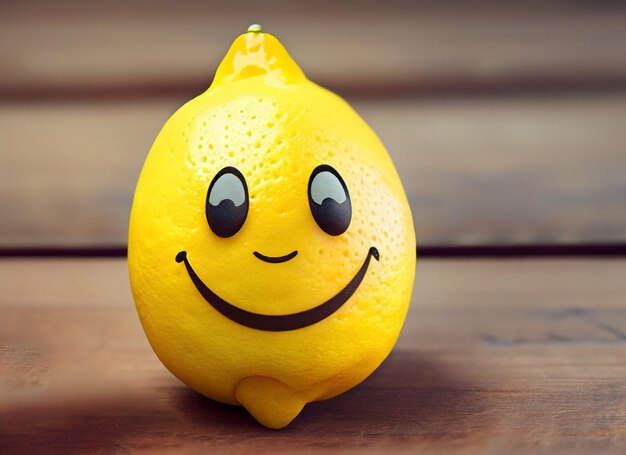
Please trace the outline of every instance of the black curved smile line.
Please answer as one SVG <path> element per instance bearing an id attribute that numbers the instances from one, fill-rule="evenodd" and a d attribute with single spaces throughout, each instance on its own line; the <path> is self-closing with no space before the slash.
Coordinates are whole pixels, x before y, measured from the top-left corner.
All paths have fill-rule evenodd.
<path id="1" fill-rule="evenodd" d="M 290 260 L 294 258 L 298 254 L 298 250 L 294 250 L 294 251 L 286 255 L 277 257 L 267 256 L 255 251 L 253 253 L 254 256 L 263 261 L 270 263 L 282 263 Z"/>
<path id="2" fill-rule="evenodd" d="M 205 285 L 195 272 L 189 262 L 185 251 L 180 251 L 176 256 L 176 262 L 183 262 L 192 281 L 200 293 L 211 306 L 225 317 L 241 325 L 258 330 L 271 331 L 286 331 L 300 329 L 317 323 L 334 313 L 353 295 L 361 283 L 367 271 L 372 256 L 379 261 L 379 252 L 375 247 L 371 247 L 361 267 L 356 274 L 342 290 L 325 302 L 315 307 L 301 312 L 283 315 L 267 315 L 250 312 L 237 307 L 229 303 L 220 297 Z"/>

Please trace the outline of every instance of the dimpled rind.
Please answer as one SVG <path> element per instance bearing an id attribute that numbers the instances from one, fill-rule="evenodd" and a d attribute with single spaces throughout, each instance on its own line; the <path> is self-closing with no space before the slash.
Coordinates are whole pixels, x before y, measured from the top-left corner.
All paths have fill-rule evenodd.
<path id="1" fill-rule="evenodd" d="M 157 356 L 174 375 L 199 392 L 220 402 L 245 406 L 259 422 L 273 429 L 287 425 L 308 402 L 330 398 L 359 384 L 387 357 L 397 339 L 407 311 L 413 284 L 415 261 L 415 241 L 411 212 L 400 181 L 385 148 L 370 128 L 341 98 L 307 80 L 277 40 L 264 32 L 246 33 L 235 40 L 209 90 L 180 108 L 166 123 L 150 150 L 136 188 L 129 229 L 129 270 L 134 298 L 144 330 Z M 299 329 L 277 332 L 248 328 L 223 316 L 204 300 L 192 282 L 182 262 L 187 259 L 203 282 L 222 298 L 245 311 L 269 315 L 285 315 L 311 309 L 336 295 L 356 274 L 373 246 L 379 252 L 379 260 L 372 260 L 358 289 L 337 311 L 321 321 Z M 249 211 L 242 227 L 233 237 L 223 238 L 212 233 L 204 213 L 208 186 L 217 173 L 226 166 L 236 167 L 245 177 L 249 193 Z M 346 232 L 331 237 L 316 224 L 309 207 L 307 187 L 312 170 L 323 163 L 332 166 L 342 177 L 350 193 L 353 214 Z M 259 260 L 253 253 L 279 257 L 296 250 L 297 257 L 276 265 Z"/>

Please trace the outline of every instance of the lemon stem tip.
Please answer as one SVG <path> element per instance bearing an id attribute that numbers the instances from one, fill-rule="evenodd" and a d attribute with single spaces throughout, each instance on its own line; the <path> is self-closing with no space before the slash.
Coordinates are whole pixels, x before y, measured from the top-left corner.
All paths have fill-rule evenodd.
<path id="1" fill-rule="evenodd" d="M 262 26 L 259 24 L 255 24 L 257 23 L 250 25 L 247 30 L 247 32 L 257 33 L 261 33 L 263 30 Z"/>

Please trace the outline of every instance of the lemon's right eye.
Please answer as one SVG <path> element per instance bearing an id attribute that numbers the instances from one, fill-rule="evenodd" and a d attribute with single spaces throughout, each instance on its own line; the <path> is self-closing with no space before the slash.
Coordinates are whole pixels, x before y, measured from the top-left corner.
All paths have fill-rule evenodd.
<path id="1" fill-rule="evenodd" d="M 329 235 L 336 236 L 341 234 L 347 230 L 351 220 L 352 211 L 350 198 L 347 186 L 338 172 L 333 167 L 324 164 L 316 167 L 312 172 L 309 180 L 308 191 L 309 204 L 313 217 L 320 228 Z"/>
<path id="2" fill-rule="evenodd" d="M 247 216 L 249 205 L 248 191 L 245 179 L 241 172 L 237 169 L 233 167 L 225 167 L 217 173 L 209 186 L 206 202 L 206 217 L 211 230 L 217 235 L 224 238 L 230 237 L 237 233 L 243 225 Z"/>

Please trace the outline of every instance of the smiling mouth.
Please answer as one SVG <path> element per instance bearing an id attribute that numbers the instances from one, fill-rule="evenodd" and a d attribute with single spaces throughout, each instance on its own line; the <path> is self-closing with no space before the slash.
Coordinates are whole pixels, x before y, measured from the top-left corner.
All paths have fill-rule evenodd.
<path id="1" fill-rule="evenodd" d="M 255 251 L 253 253 L 254 256 L 263 261 L 270 263 L 282 263 L 290 260 L 294 258 L 298 254 L 298 250 L 294 250 L 294 251 L 286 255 L 277 257 L 267 256 Z"/>
<path id="2" fill-rule="evenodd" d="M 361 283 L 367 271 L 372 256 L 378 261 L 380 256 L 377 248 L 371 246 L 361 267 L 345 287 L 327 301 L 315 307 L 301 312 L 282 315 L 268 315 L 250 312 L 231 304 L 220 297 L 207 287 L 194 271 L 188 260 L 186 251 L 180 251 L 176 256 L 176 262 L 183 262 L 190 277 L 196 288 L 207 302 L 216 310 L 230 320 L 244 326 L 254 329 L 268 331 L 286 331 L 300 329 L 314 324 L 321 321 L 336 312 L 354 293 Z M 280 258 L 284 258 L 298 252 L 294 252 Z"/>

